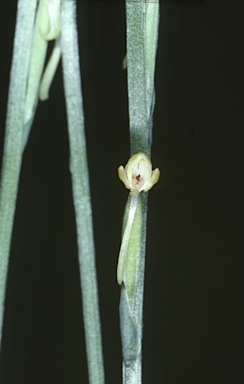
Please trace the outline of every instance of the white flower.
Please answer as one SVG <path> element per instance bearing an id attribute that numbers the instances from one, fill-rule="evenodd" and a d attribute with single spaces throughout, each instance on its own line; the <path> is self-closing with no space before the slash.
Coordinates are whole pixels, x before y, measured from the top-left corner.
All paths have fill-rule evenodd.
<path id="1" fill-rule="evenodd" d="M 149 191 L 158 181 L 160 176 L 160 172 L 158 168 L 152 171 L 152 164 L 150 160 L 146 154 L 139 152 L 131 157 L 125 167 L 121 166 L 118 169 L 118 175 L 120 179 L 124 184 L 127 189 L 130 189 L 130 195 L 136 195 L 143 191 Z"/>

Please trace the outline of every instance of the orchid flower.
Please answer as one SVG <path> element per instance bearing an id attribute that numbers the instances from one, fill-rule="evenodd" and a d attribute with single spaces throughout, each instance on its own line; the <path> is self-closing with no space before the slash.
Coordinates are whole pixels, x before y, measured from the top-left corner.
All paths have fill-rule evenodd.
<path id="1" fill-rule="evenodd" d="M 146 192 L 150 190 L 158 181 L 160 176 L 160 172 L 158 168 L 152 171 L 152 164 L 150 160 L 146 154 L 139 152 L 131 157 L 125 167 L 121 166 L 118 169 L 118 175 L 120 179 L 124 184 L 126 188 L 130 190 L 131 199 L 127 222 L 124 232 L 120 250 L 119 255 L 117 270 L 117 280 L 119 285 L 121 285 L 123 281 L 126 285 L 126 278 L 125 274 L 127 259 L 127 254 L 131 232 L 137 206 L 139 193 L 143 191 Z"/>

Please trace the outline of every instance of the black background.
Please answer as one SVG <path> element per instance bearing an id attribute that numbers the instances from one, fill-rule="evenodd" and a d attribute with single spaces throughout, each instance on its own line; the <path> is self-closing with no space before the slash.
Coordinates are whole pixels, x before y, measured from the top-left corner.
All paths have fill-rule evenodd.
<path id="1" fill-rule="evenodd" d="M 153 165 L 161 169 L 161 179 L 149 194 L 149 210 L 144 312 L 143 371 L 143 384 L 182 384 L 240 384 L 244 382 L 243 359 L 243 210 L 244 182 L 243 141 L 244 137 L 243 114 L 243 70 L 243 12 L 231 3 L 227 5 L 207 1 L 203 4 L 174 4 L 162 2 L 156 74 L 156 95 L 152 155 Z M 61 64 L 51 90 L 49 102 L 39 103 L 34 124 L 23 159 L 10 259 L 3 341 L 0 362 L 0 384 L 47 384 L 88 383 L 86 363 L 74 217 L 69 169 L 69 152 Z M 122 62 L 125 52 L 125 10 L 123 1 L 78 1 L 78 21 L 85 118 L 96 249 L 96 256 L 106 378 L 106 384 L 121 383 L 121 351 L 118 312 L 120 290 L 116 282 L 116 264 L 120 241 L 122 217 L 127 192 L 117 177 L 117 166 L 127 162 L 129 155 L 128 110 L 126 88 L 126 71 L 122 71 Z M 16 1 L 0 1 L 0 151 L 3 147 L 6 105 L 16 11 Z"/>

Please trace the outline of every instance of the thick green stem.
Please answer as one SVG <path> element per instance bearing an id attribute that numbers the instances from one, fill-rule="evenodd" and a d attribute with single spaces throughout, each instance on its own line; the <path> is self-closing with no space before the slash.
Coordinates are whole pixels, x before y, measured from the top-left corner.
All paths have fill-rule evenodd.
<path id="1" fill-rule="evenodd" d="M 9 94 L 8 100 L 6 126 L 0 190 L 0 339 L 2 332 L 7 273 L 11 239 L 19 179 L 23 150 L 23 138 L 25 110 L 25 99 L 32 43 L 32 38 L 34 27 L 35 13 L 37 0 L 19 0 L 18 5 L 12 64 L 11 68 Z"/>
<path id="2" fill-rule="evenodd" d="M 92 219 L 87 160 L 83 110 L 82 101 L 78 43 L 77 39 L 76 18 L 75 12 L 76 8 L 76 1 L 71 1 L 63 0 L 62 5 L 62 25 L 61 44 L 64 82 L 70 145 L 70 167 L 72 179 L 74 204 L 76 217 L 80 271 L 83 305 L 86 344 L 89 376 L 89 380 L 90 384 L 100 384 L 104 383 L 104 377 L 101 336 L 96 276 L 94 244 L 93 240 Z"/>

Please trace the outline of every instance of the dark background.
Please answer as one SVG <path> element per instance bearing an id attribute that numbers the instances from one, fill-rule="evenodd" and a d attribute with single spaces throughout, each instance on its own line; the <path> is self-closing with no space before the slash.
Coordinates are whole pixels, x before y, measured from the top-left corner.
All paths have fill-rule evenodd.
<path id="1" fill-rule="evenodd" d="M 156 75 L 156 95 L 152 155 L 153 165 L 161 169 L 161 179 L 149 194 L 149 210 L 144 312 L 143 384 L 220 384 L 224 383 L 239 384 L 244 383 L 243 358 L 243 199 L 244 193 L 243 130 L 243 73 L 244 69 L 243 40 L 243 12 L 231 3 L 227 5 L 206 1 L 205 4 L 161 4 L 161 13 Z M 61 65 L 51 89 L 49 101 L 39 104 L 34 124 L 23 159 L 10 259 L 3 341 L 0 362 L 0 384 L 64 384 L 88 383 L 85 350 L 74 216 L 69 169 L 69 153 Z M 122 70 L 122 62 L 125 52 L 125 11 L 123 1 L 106 2 L 78 1 L 78 21 L 85 118 L 96 249 L 97 268 L 105 366 L 107 384 L 121 383 L 121 351 L 118 312 L 120 290 L 116 282 L 116 262 L 119 248 L 122 218 L 127 192 L 117 177 L 117 166 L 127 162 L 129 155 L 129 143 L 126 83 L 126 72 Z M 0 119 L 0 151 L 3 147 L 6 105 L 16 11 L 16 1 L 1 1 L 0 6 Z"/>

